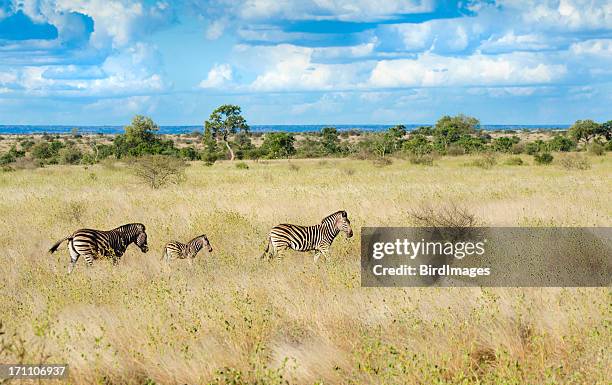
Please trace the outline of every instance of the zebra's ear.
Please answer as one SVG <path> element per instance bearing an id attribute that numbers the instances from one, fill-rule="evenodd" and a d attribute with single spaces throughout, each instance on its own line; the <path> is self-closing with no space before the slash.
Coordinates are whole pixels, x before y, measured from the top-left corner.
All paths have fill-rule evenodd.
<path id="1" fill-rule="evenodd" d="M 342 217 L 347 218 L 347 212 L 343 210 L 341 212 Z"/>

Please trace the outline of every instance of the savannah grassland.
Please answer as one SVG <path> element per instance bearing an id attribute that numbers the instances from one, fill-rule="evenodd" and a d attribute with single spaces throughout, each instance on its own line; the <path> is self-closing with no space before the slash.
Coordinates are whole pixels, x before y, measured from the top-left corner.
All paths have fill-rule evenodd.
<path id="1" fill-rule="evenodd" d="M 433 167 L 413 165 L 403 159 L 379 168 L 368 161 L 345 159 L 246 162 L 250 169 L 239 169 L 226 160 L 208 167 L 197 161 L 188 167 L 186 182 L 155 191 L 139 183 L 124 165 L 108 163 L 91 166 L 57 166 L 0 173 L 0 275 L 0 317 L 3 323 L 1 362 L 70 363 L 70 384 L 196 384 L 205 383 L 260 384 L 296 383 L 301 384 L 468 384 L 477 383 L 518 384 L 603 384 L 611 381 L 611 288 L 580 289 L 360 288 L 359 230 L 362 226 L 413 225 L 409 212 L 427 203 L 439 208 L 453 201 L 473 213 L 479 224 L 494 226 L 610 226 L 612 222 L 612 156 L 600 157 L 588 156 L 593 166 L 587 170 L 565 170 L 557 164 L 536 166 L 531 157 L 523 156 L 528 165 L 510 166 L 501 162 L 489 169 L 468 166 L 470 156 L 440 158 Z M 259 260 L 268 228 L 282 222 L 313 224 L 338 209 L 347 209 L 356 234 L 351 240 L 340 234 L 333 246 L 331 258 L 315 265 L 310 254 L 287 253 L 284 258 L 267 263 Z M 52 256 L 46 251 L 57 240 L 82 227 L 109 229 L 130 221 L 146 224 L 151 250 L 145 255 L 132 245 L 117 267 L 99 260 L 90 269 L 80 260 L 72 276 L 65 273 L 69 259 L 65 244 Z M 206 232 L 214 249 L 212 255 L 202 251 L 193 266 L 177 260 L 168 267 L 160 261 L 162 245 L 170 239 L 186 240 Z"/>

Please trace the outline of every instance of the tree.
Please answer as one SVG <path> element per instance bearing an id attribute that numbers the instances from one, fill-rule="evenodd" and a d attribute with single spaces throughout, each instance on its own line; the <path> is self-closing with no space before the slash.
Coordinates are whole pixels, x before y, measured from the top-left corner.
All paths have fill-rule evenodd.
<path id="1" fill-rule="evenodd" d="M 264 137 L 264 141 L 262 145 L 262 150 L 266 153 L 269 158 L 286 158 L 296 153 L 296 150 L 294 146 L 295 139 L 293 135 L 288 133 L 280 132 L 273 133 L 269 133 Z"/>
<path id="2" fill-rule="evenodd" d="M 332 127 L 324 127 L 321 131 L 321 142 L 326 153 L 329 154 L 336 154 L 339 150 L 340 144 L 340 140 L 338 137 L 338 132 L 336 128 Z"/>
<path id="3" fill-rule="evenodd" d="M 434 138 L 436 143 L 441 150 L 446 150 L 452 143 L 459 141 L 460 138 L 466 135 L 473 135 L 480 126 L 478 119 L 461 114 L 453 117 L 447 115 L 437 121 L 433 131 Z"/>
<path id="4" fill-rule="evenodd" d="M 213 111 L 209 118 L 205 123 L 205 129 L 209 128 L 212 135 L 215 140 L 221 140 L 226 146 L 230 154 L 230 160 L 235 160 L 235 155 L 229 143 L 229 136 L 239 131 L 247 133 L 249 132 L 249 127 L 245 119 L 241 115 L 241 107 L 234 105 L 222 105 Z"/>
<path id="5" fill-rule="evenodd" d="M 400 124 L 395 126 L 388 129 L 386 135 L 393 144 L 393 148 L 392 151 L 394 152 L 400 149 L 402 145 L 403 138 L 406 133 L 406 127 Z"/>
<path id="6" fill-rule="evenodd" d="M 218 147 L 215 139 L 209 126 L 206 126 L 204 132 L 203 139 L 204 149 L 201 156 L 202 160 L 213 163 L 217 160 Z"/>
<path id="7" fill-rule="evenodd" d="M 178 156 L 179 151 L 175 148 L 172 140 L 161 140 L 156 133 L 159 129 L 158 125 L 150 118 L 142 115 L 136 115 L 130 125 L 124 127 L 125 133 L 122 135 L 117 135 L 114 141 L 115 155 L 118 159 L 127 155 L 131 156 L 156 155 L 169 155 Z"/>
<path id="8" fill-rule="evenodd" d="M 603 136 L 608 141 L 612 140 L 612 120 L 607 121 L 607 122 L 600 124 L 598 130 L 597 128 L 596 134 L 599 135 Z"/>
<path id="9" fill-rule="evenodd" d="M 600 129 L 599 124 L 592 120 L 588 119 L 586 120 L 578 120 L 572 125 L 568 131 L 568 133 L 572 139 L 573 139 L 577 142 L 583 141 L 587 143 L 594 137 L 598 134 L 598 130 Z"/>

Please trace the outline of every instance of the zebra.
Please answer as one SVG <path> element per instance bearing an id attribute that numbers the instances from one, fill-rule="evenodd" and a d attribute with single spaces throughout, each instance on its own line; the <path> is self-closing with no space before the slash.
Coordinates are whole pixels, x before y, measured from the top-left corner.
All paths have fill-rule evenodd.
<path id="1" fill-rule="evenodd" d="M 206 247 L 209 253 L 212 253 L 213 249 L 206 235 L 203 234 L 196 237 L 187 243 L 182 243 L 177 241 L 173 241 L 166 244 L 161 259 L 166 258 L 166 262 L 170 262 L 172 258 L 184 259 L 188 258 L 191 265 L 199 250 Z"/>
<path id="2" fill-rule="evenodd" d="M 348 216 L 346 211 L 342 210 L 334 213 L 322 219 L 320 224 L 312 226 L 302 226 L 290 224 L 279 224 L 271 229 L 268 236 L 268 243 L 260 259 L 264 259 L 268 255 L 270 259 L 288 248 L 303 252 L 315 250 L 314 260 L 315 264 L 322 255 L 326 257 L 329 253 L 329 249 L 333 241 L 341 230 L 346 233 L 347 238 L 351 238 L 353 233 Z"/>
<path id="3" fill-rule="evenodd" d="M 90 229 L 80 229 L 68 236 L 60 240 L 49 249 L 49 253 L 54 253 L 63 241 L 68 241 L 68 246 L 71 258 L 71 260 L 68 270 L 68 275 L 72 272 L 80 256 L 83 256 L 90 267 L 93 263 L 93 260 L 102 257 L 111 257 L 115 266 L 131 243 L 135 243 L 144 254 L 148 251 L 147 238 L 144 225 L 140 223 L 133 223 L 120 226 L 112 230 L 106 231 Z"/>

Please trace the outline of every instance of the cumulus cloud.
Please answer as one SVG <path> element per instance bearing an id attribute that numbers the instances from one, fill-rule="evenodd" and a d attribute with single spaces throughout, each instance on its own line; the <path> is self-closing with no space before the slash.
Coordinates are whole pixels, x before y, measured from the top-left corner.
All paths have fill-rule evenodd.
<path id="1" fill-rule="evenodd" d="M 386 60 L 378 62 L 371 74 L 369 81 L 370 86 L 386 88 L 411 87 L 438 87 L 472 85 L 487 85 L 538 84 L 547 83 L 560 79 L 567 71 L 564 64 L 545 64 L 540 57 L 521 54 L 509 55 L 489 56 L 478 54 L 462 58 L 450 57 L 444 57 L 426 52 L 415 59 Z"/>
<path id="2" fill-rule="evenodd" d="M 200 88 L 217 88 L 227 84 L 232 81 L 232 69 L 230 65 L 226 64 L 216 64 L 208 73 L 207 78 L 201 81 L 199 85 Z"/>

